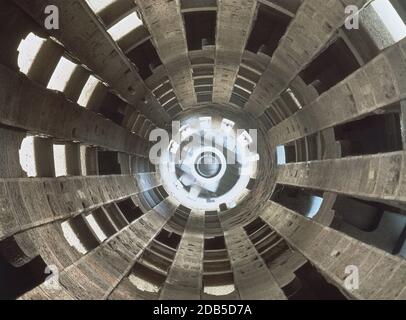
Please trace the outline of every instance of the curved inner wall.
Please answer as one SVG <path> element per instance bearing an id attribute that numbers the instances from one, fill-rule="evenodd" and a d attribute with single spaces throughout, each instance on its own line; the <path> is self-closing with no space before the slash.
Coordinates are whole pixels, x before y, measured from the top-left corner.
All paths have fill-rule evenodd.
<path id="1" fill-rule="evenodd" d="M 316 0 L 267 1 L 195 0 L 160 1 L 135 0 L 6 0 L 0 4 L 0 140 L 0 299 L 229 299 L 233 300 L 362 299 L 406 299 L 406 193 L 404 189 L 406 66 L 406 7 L 401 0 L 320 1 Z"/>

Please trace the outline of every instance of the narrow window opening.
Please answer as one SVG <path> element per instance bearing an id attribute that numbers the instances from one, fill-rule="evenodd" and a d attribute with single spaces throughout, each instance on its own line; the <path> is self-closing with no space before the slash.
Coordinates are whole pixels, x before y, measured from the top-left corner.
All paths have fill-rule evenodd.
<path id="1" fill-rule="evenodd" d="M 18 49 L 19 54 L 18 57 L 18 65 L 22 73 L 28 75 L 32 65 L 34 62 L 43 45 L 45 44 L 46 40 L 37 36 L 33 33 L 30 33 L 27 37 L 20 42 Z"/>
<path id="2" fill-rule="evenodd" d="M 20 164 L 22 168 L 26 173 L 28 177 L 37 177 L 36 163 L 35 161 L 34 140 L 34 136 L 27 136 L 27 137 L 23 139 L 21 146 L 19 150 L 19 154 Z"/>
<path id="3" fill-rule="evenodd" d="M 311 85 L 321 94 L 334 86 L 361 67 L 356 58 L 343 39 L 339 38 L 332 44 L 313 61 L 300 73 L 300 77 L 304 80 L 307 85 Z"/>
<path id="4" fill-rule="evenodd" d="M 143 24 L 142 20 L 138 17 L 138 14 L 134 11 L 107 30 L 108 33 L 112 36 L 113 40 L 117 41 L 119 40 L 128 34 L 135 29 Z"/>
<path id="5" fill-rule="evenodd" d="M 88 80 L 83 88 L 78 100 L 78 104 L 86 108 L 97 87 L 101 82 L 95 77 L 91 75 L 90 75 Z"/>
<path id="6" fill-rule="evenodd" d="M 48 89 L 57 90 L 63 92 L 65 89 L 72 75 L 77 67 L 77 65 L 64 57 L 61 57 L 60 61 L 56 67 L 47 87 Z"/>
<path id="7" fill-rule="evenodd" d="M 314 218 L 319 211 L 323 201 L 323 196 L 321 191 L 318 191 L 290 186 L 280 185 L 278 184 L 271 198 L 274 201 L 296 212 L 301 214 L 306 217 L 310 218 Z"/>
<path id="8" fill-rule="evenodd" d="M 204 286 L 204 293 L 209 295 L 216 296 L 226 296 L 234 292 L 235 290 L 235 288 L 234 284 L 230 284 L 230 285 L 210 286 Z"/>
<path id="9" fill-rule="evenodd" d="M 281 145 L 279 146 L 277 146 L 276 151 L 277 160 L 277 164 L 280 165 L 286 164 L 286 159 L 285 146 Z"/>
<path id="10" fill-rule="evenodd" d="M 55 173 L 56 177 L 65 176 L 67 175 L 67 170 L 66 153 L 66 149 L 65 145 L 55 144 L 53 145 L 54 159 Z"/>
<path id="11" fill-rule="evenodd" d="M 86 1 L 95 13 L 98 13 L 104 10 L 105 9 L 117 0 L 86 0 Z"/>
<path id="12" fill-rule="evenodd" d="M 390 33 L 393 38 L 394 42 L 397 42 L 403 39 L 406 35 L 406 26 L 402 19 L 390 1 L 386 0 L 376 0 L 371 3 L 371 6 L 378 15 Z"/>
<path id="13" fill-rule="evenodd" d="M 188 47 L 189 51 L 194 50 L 201 50 L 203 47 L 203 45 L 215 45 L 215 40 L 217 13 L 216 11 L 200 11 L 198 12 L 194 12 L 184 13 L 185 28 L 186 32 Z"/>
<path id="14" fill-rule="evenodd" d="M 99 241 L 102 242 L 107 239 L 107 236 L 103 231 L 95 219 L 94 214 L 92 213 L 90 214 L 89 214 L 85 217 L 87 221 L 87 222 L 92 229 Z"/>
<path id="15" fill-rule="evenodd" d="M 389 113 L 385 114 L 368 116 L 362 119 L 337 126 L 334 129 L 336 140 L 340 143 L 342 155 L 343 157 L 383 153 L 398 151 L 403 150 L 399 113 Z"/>

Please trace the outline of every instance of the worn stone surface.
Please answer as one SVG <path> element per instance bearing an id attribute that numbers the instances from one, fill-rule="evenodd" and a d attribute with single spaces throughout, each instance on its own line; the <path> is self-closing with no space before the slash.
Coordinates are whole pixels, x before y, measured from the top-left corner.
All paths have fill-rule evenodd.
<path id="1" fill-rule="evenodd" d="M 404 151 L 343 158 L 345 142 L 337 141 L 335 126 L 384 111 L 389 125 L 398 131 L 398 103 L 406 98 L 406 40 L 383 50 L 392 40 L 371 5 L 360 17 L 367 20 L 360 30 L 349 33 L 341 28 L 346 17 L 344 9 L 349 4 L 363 6 L 368 0 L 217 0 L 121 0 L 112 2 L 95 15 L 85 0 L 15 0 L 0 3 L 0 38 L 4 44 L 0 53 L 0 247 L 2 257 L 16 268 L 27 265 L 39 256 L 47 265 L 59 268 L 50 280 L 58 280 L 59 288 L 52 287 L 48 281 L 27 292 L 21 299 L 287 299 L 300 285 L 303 265 L 312 275 L 321 274 L 317 281 L 332 284 L 351 299 L 406 299 L 405 260 L 328 227 L 341 217 L 332 210 L 337 199 L 352 197 L 367 201 L 378 208 L 406 209 L 404 183 Z M 216 116 L 232 120 L 246 128 L 258 128 L 258 170 L 251 178 L 247 197 L 235 207 L 219 212 L 190 212 L 162 190 L 159 173 L 148 162 L 148 135 L 156 126 L 165 127 L 170 118 L 176 118 L 183 111 L 183 116 Z M 362 67 L 319 96 L 316 82 L 309 83 L 301 72 L 337 39 L 342 40 Z M 255 23 L 258 6 L 293 19 L 272 57 L 244 49 Z M 323 193 L 323 204 L 313 221 L 269 200 L 277 184 Z M 200 11 L 217 11 L 216 45 L 202 44 L 201 50 L 188 51 L 188 41 L 200 41 L 199 30 L 186 30 L 184 14 L 195 15 Z M 19 72 L 20 43 L 31 32 L 46 39 L 26 76 Z M 35 135 L 33 146 L 38 178 L 28 179 L 19 164 L 19 148 L 26 134 Z M 78 65 L 61 93 L 45 89 L 62 56 Z M 145 24 L 114 42 L 107 30 L 135 10 Z M 50 3 L 60 8 L 61 29 L 46 31 L 44 27 L 44 7 Z M 55 144 L 64 145 L 68 177 L 53 178 L 57 173 Z M 344 286 L 349 264 L 359 267 L 360 289 L 352 290 Z M 76 104 L 91 74 L 100 80 L 88 97 L 87 109 Z M 285 145 L 290 164 L 277 167 L 273 146 Z M 237 109 L 243 102 L 230 99 L 233 89 L 246 100 L 253 91 L 245 108 Z M 297 293 L 306 295 L 314 282 L 306 278 L 306 285 Z M 100 176 L 100 172 L 109 172 L 109 165 L 122 175 Z M 253 34 L 251 40 L 261 42 L 263 35 Z M 331 76 L 329 68 L 323 68 L 322 83 L 325 75 Z M 404 109 L 401 102 L 400 117 L 404 123 Z M 390 139 L 394 131 L 389 130 L 384 139 Z M 316 60 L 316 69 L 325 62 Z"/>
<path id="2" fill-rule="evenodd" d="M 34 0 L 36 1 L 17 0 L 14 2 L 20 6 L 43 27 L 45 17 L 44 10 L 47 5 L 56 5 L 60 11 L 60 30 L 48 30 L 49 33 L 56 38 L 84 64 L 91 69 L 104 80 L 111 85 L 114 90 L 124 99 L 128 102 L 133 103 L 138 99 L 142 98 L 146 91 L 144 83 L 136 71 L 135 67 L 123 53 L 112 39 L 88 5 L 85 0 L 63 1 Z"/>
<path id="3" fill-rule="evenodd" d="M 156 211 L 152 210 L 141 217 L 93 250 L 79 259 L 75 263 L 62 270 L 59 275 L 59 279 L 65 298 L 84 299 L 90 299 L 95 300 L 106 299 L 123 278 L 128 272 L 142 252 L 162 228 L 171 215 L 164 216 Z M 38 291 L 34 290 L 23 295 L 22 299 L 29 299 L 34 298 Z M 52 296 L 47 285 L 43 283 L 40 287 L 47 297 Z"/>
<path id="4" fill-rule="evenodd" d="M 218 1 L 218 10 L 216 38 L 216 57 L 214 73 L 213 96 L 214 103 L 229 103 L 231 95 L 248 38 L 251 32 L 252 25 L 257 6 L 257 2 L 253 0 L 246 1 L 224 0 Z"/>
<path id="5" fill-rule="evenodd" d="M 277 183 L 319 190 L 330 191 L 335 193 L 381 201 L 402 207 L 406 201 L 404 164 L 406 160 L 406 156 L 404 151 L 397 152 L 378 154 L 327 160 L 296 163 L 279 166 L 277 176 Z"/>
<path id="6" fill-rule="evenodd" d="M 160 299 L 181 300 L 197 300 L 201 298 L 203 267 L 204 241 L 204 223 L 205 219 L 204 212 L 192 211 L 189 216 L 186 226 L 173 263 L 161 292 Z"/>
<path id="7" fill-rule="evenodd" d="M 396 299 L 400 296 L 406 285 L 405 261 L 400 257 L 394 256 L 374 247 L 302 216 L 274 202 L 270 201 L 267 209 L 261 214 L 261 218 L 285 239 L 291 246 L 305 257 L 332 283 L 349 297 L 356 299 Z M 345 285 L 345 279 L 350 275 L 344 270 L 351 265 L 358 267 L 360 280 L 358 290 L 347 289 Z M 395 279 L 403 279 L 398 281 Z"/>
<path id="8" fill-rule="evenodd" d="M 171 81 L 174 91 L 182 108 L 185 109 L 194 106 L 197 102 L 196 94 L 194 89 L 192 77 L 192 70 L 188 54 L 188 50 L 185 30 L 182 15 L 177 1 L 155 0 L 136 0 L 137 4 L 146 26 L 151 34 L 153 42 L 162 61 L 167 71 L 168 76 Z"/>
<path id="9" fill-rule="evenodd" d="M 0 217 L 0 239 L 3 239 L 15 233 L 54 221 L 64 219 L 95 208 L 136 194 L 139 190 L 134 175 L 120 176 L 71 177 L 49 178 L 38 178 L 0 179 L 0 192 L 1 210 L 2 214 Z"/>
<path id="10" fill-rule="evenodd" d="M 367 64 L 359 69 L 315 100 L 293 115 L 269 130 L 269 138 L 274 145 L 284 144 L 333 126 L 348 122 L 404 99 L 406 95 L 406 38 L 388 48 Z"/>
<path id="11" fill-rule="evenodd" d="M 277 300 L 284 300 L 286 297 L 274 277 L 248 237 L 243 228 L 236 228 L 231 231 L 227 231 L 224 233 L 225 239 L 234 277 L 235 286 L 241 299 L 246 300 L 264 299 Z"/>
<path id="12" fill-rule="evenodd" d="M 286 32 L 272 58 L 245 107 L 247 111 L 260 116 L 266 109 L 289 85 L 294 79 L 321 51 L 340 26 L 341 28 L 346 18 L 345 7 L 348 5 L 355 5 L 360 8 L 369 1 L 367 0 L 347 0 L 343 1 L 327 0 L 304 0 L 295 17 L 289 26 Z"/>
<path id="13" fill-rule="evenodd" d="M 294 273 L 308 261 L 303 255 L 296 251 L 291 250 L 287 250 L 278 257 L 272 261 L 271 261 L 269 265 L 269 269 L 274 277 L 276 281 L 281 288 L 287 285 L 293 281 L 295 277 L 296 277 Z"/>
<path id="14" fill-rule="evenodd" d="M 90 111 L 65 98 L 62 94 L 45 88 L 26 78 L 23 74 L 14 72 L 6 67 L 0 65 L 0 120 L 1 124 L 26 130 L 33 133 L 40 133 L 64 140 L 70 141 L 75 140 L 113 150 L 125 152 L 131 154 L 148 155 L 148 144 L 145 140 L 98 114 Z"/>

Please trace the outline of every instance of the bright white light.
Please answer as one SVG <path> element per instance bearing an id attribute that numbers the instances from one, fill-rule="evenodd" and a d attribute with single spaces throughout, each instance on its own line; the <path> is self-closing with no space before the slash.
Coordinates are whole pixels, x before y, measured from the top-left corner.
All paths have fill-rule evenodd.
<path id="1" fill-rule="evenodd" d="M 121 20 L 109 29 L 107 30 L 110 35 L 112 36 L 113 40 L 117 41 L 138 27 L 142 25 L 142 22 L 138 17 L 136 12 L 133 12 Z"/>
<path id="2" fill-rule="evenodd" d="M 77 65 L 64 57 L 62 57 L 59 62 L 55 69 L 53 74 L 49 82 L 47 87 L 48 89 L 57 90 L 62 92 L 65 90 L 66 86 L 75 70 L 77 66 Z"/>
<path id="3" fill-rule="evenodd" d="M 34 138 L 33 136 L 29 136 L 25 138 L 24 138 L 21 145 L 19 152 L 20 166 L 21 164 L 22 169 L 26 172 L 28 177 L 36 177 L 37 175 L 35 160 L 34 143 Z"/>
<path id="4" fill-rule="evenodd" d="M 101 242 L 108 238 L 107 237 L 98 224 L 95 219 L 93 215 L 94 214 L 90 214 L 86 216 L 86 219 L 88 223 L 99 240 Z"/>
<path id="5" fill-rule="evenodd" d="M 311 206 L 308 213 L 305 215 L 309 218 L 313 218 L 318 212 L 320 208 L 323 201 L 323 198 L 315 196 L 312 196 L 311 199 Z"/>
<path id="6" fill-rule="evenodd" d="M 236 84 L 235 83 L 235 87 L 240 89 L 240 90 L 244 91 L 249 94 L 253 94 L 251 93 L 253 92 L 243 87 Z"/>
<path id="7" fill-rule="evenodd" d="M 95 13 L 98 13 L 116 1 L 117 0 L 85 0 Z"/>
<path id="8" fill-rule="evenodd" d="M 87 147 L 83 145 L 81 145 L 80 148 L 80 155 L 81 171 L 82 175 L 86 176 L 87 175 L 86 158 L 86 149 Z"/>
<path id="9" fill-rule="evenodd" d="M 83 88 L 80 96 L 77 103 L 83 107 L 87 107 L 88 104 L 97 86 L 100 82 L 98 79 L 91 75 Z"/>
<path id="10" fill-rule="evenodd" d="M 250 145 L 253 141 L 252 137 L 250 135 L 247 131 L 244 130 L 237 139 L 237 140 L 242 146 L 246 146 Z"/>
<path id="11" fill-rule="evenodd" d="M 397 42 L 406 37 L 406 26 L 396 10 L 388 0 L 376 0 L 372 2 L 372 6 L 375 11 L 379 16 L 391 34 L 395 42 Z"/>
<path id="12" fill-rule="evenodd" d="M 56 177 L 62 176 L 66 176 L 67 174 L 66 154 L 66 150 L 65 145 L 54 145 L 53 147 L 54 155 L 54 159 L 55 171 Z"/>
<path id="13" fill-rule="evenodd" d="M 277 146 L 276 150 L 277 152 L 277 164 L 280 165 L 286 164 L 286 160 L 285 147 L 283 146 Z"/>
<path id="14" fill-rule="evenodd" d="M 230 294 L 235 291 L 235 287 L 232 283 L 231 285 L 213 286 L 205 286 L 204 289 L 204 293 L 215 296 L 224 296 Z"/>
<path id="15" fill-rule="evenodd" d="M 46 41 L 46 39 L 41 38 L 32 33 L 30 33 L 25 39 L 20 42 L 18 49 L 19 54 L 18 59 L 18 65 L 21 72 L 27 75 L 29 72 L 33 63 L 35 60 L 40 50 Z"/>
<path id="16" fill-rule="evenodd" d="M 199 120 L 200 124 L 200 128 L 203 129 L 207 129 L 207 130 L 211 129 L 211 124 L 212 118 L 210 117 L 200 117 Z"/>
<path id="17" fill-rule="evenodd" d="M 61 224 L 62 231 L 65 238 L 69 244 L 71 246 L 75 248 L 78 252 L 82 254 L 86 254 L 87 250 L 73 230 L 69 222 L 67 221 L 66 221 Z"/>
<path id="18" fill-rule="evenodd" d="M 297 98 L 295 94 L 294 93 L 291 88 L 288 88 L 287 91 L 288 94 L 300 110 L 301 108 L 302 110 L 302 106 L 300 102 Z"/>
<path id="19" fill-rule="evenodd" d="M 186 124 L 179 129 L 181 140 L 186 140 L 186 138 L 193 134 L 194 131 L 192 129 L 190 125 L 191 124 Z"/>
<path id="20" fill-rule="evenodd" d="M 232 209 L 236 207 L 237 207 L 237 203 L 234 201 L 232 202 L 230 202 L 226 204 L 227 206 L 227 208 Z"/>
<path id="21" fill-rule="evenodd" d="M 224 132 L 229 132 L 234 126 L 235 124 L 236 123 L 228 119 L 223 119 L 221 123 L 221 130 L 226 131 Z"/>
<path id="22" fill-rule="evenodd" d="M 234 207 L 244 199 L 250 191 L 246 188 L 251 178 L 255 177 L 257 170 L 257 163 L 259 159 L 259 153 L 249 151 L 249 145 L 253 143 L 255 136 L 249 134 L 246 130 L 232 129 L 235 123 L 226 119 L 219 120 L 212 118 L 211 130 L 201 128 L 209 125 L 205 117 L 189 118 L 176 128 L 173 139 L 168 147 L 163 151 L 159 161 L 159 173 L 162 182 L 171 198 L 194 210 L 203 210 L 208 211 L 219 210 L 219 204 L 227 204 L 228 209 Z M 204 153 L 213 154 L 220 159 L 221 167 L 215 176 L 205 177 L 199 173 L 196 165 Z M 238 178 L 228 190 L 209 199 L 206 195 L 200 196 L 204 192 L 214 193 L 220 186 L 220 181 L 226 172 L 227 164 L 235 164 L 236 159 L 238 163 Z M 193 134 L 200 138 L 194 138 L 195 142 L 200 141 L 200 143 L 186 143 L 182 148 L 182 144 Z M 225 151 L 223 142 L 219 143 L 217 139 L 213 145 L 214 138 L 221 138 L 227 141 L 227 152 Z M 174 154 L 175 150 L 183 155 L 181 159 L 175 159 Z M 177 170 L 183 171 L 181 175 Z"/>
<path id="23" fill-rule="evenodd" d="M 86 158 L 86 146 L 81 145 L 80 148 L 80 168 L 83 176 L 87 176 Z"/>
<path id="24" fill-rule="evenodd" d="M 133 274 L 132 273 L 129 277 L 129 281 L 140 290 L 143 291 L 153 293 L 158 293 L 159 291 L 159 287 L 137 276 Z"/>
<path id="25" fill-rule="evenodd" d="M 176 154 L 180 146 L 176 141 L 172 140 L 170 143 L 169 147 L 168 148 L 169 152 L 173 154 Z"/>

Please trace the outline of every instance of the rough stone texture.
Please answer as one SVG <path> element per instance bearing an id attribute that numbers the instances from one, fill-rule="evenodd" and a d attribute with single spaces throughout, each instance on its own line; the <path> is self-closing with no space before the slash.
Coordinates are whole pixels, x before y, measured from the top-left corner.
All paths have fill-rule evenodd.
<path id="1" fill-rule="evenodd" d="M 104 24 L 108 28 L 112 26 L 116 23 L 124 16 L 134 9 L 134 0 L 119 0 L 121 1 L 116 1 L 112 2 L 98 13 L 98 16 L 103 20 Z"/>
<path id="2" fill-rule="evenodd" d="M 37 54 L 35 59 L 31 65 L 27 75 L 29 79 L 37 82 L 42 85 L 46 87 L 51 79 L 52 75 L 60 60 L 64 53 L 64 48 L 51 39 L 47 39 Z"/>
<path id="3" fill-rule="evenodd" d="M 131 154 L 148 155 L 148 145 L 145 140 L 121 127 L 100 115 L 86 109 L 65 98 L 61 93 L 46 89 L 30 80 L 22 74 L 13 71 L 4 66 L 0 65 L 0 124 L 22 129 L 34 133 L 44 134 L 67 141 L 77 141 Z"/>
<path id="4" fill-rule="evenodd" d="M 115 235 L 104 242 L 98 247 L 81 258 L 72 265 L 62 271 L 59 275 L 59 280 L 62 287 L 61 298 L 88 299 L 96 300 L 105 299 L 120 282 L 132 267 L 134 263 L 149 243 L 159 232 L 171 215 L 163 216 L 157 212 L 152 210 L 141 217 Z M 21 299 L 48 299 L 53 296 L 45 283 L 40 286 L 41 291 L 37 290 L 32 291 L 25 294 Z"/>
<path id="5" fill-rule="evenodd" d="M 273 300 L 284 300 L 286 297 L 274 277 L 248 237 L 243 228 L 239 227 L 234 229 L 231 231 L 226 231 L 224 235 L 234 277 L 235 286 L 242 300 L 268 299 Z"/>
<path id="6" fill-rule="evenodd" d="M 165 66 L 167 73 L 179 102 L 183 109 L 193 107 L 197 102 L 197 100 L 192 78 L 192 70 L 188 54 L 188 50 L 183 20 L 178 1 L 154 0 L 136 0 L 137 4 L 146 26 L 151 34 L 153 42 L 162 61 Z"/>
<path id="7" fill-rule="evenodd" d="M 145 291 L 135 285 L 130 279 L 131 272 L 124 277 L 123 277 L 118 285 L 111 292 L 108 297 L 109 300 L 155 300 L 159 297 L 159 293 L 152 293 L 148 291 Z M 154 210 L 165 216 L 169 214 L 170 218 L 167 221 L 171 220 L 175 211 L 177 207 L 173 205 L 170 201 L 165 201 L 158 205 Z M 142 258 L 141 254 L 136 261 L 140 261 Z M 151 247 L 152 245 L 151 243 L 146 247 Z M 167 223 L 164 227 L 166 229 L 168 225 Z"/>
<path id="8" fill-rule="evenodd" d="M 257 2 L 253 0 L 242 1 L 230 0 L 220 0 L 218 3 L 216 42 L 216 57 L 214 73 L 213 98 L 213 102 L 218 103 L 229 103 L 231 95 L 248 38 L 250 34 L 257 6 Z"/>
<path id="9" fill-rule="evenodd" d="M 302 266 L 307 263 L 307 259 L 303 255 L 296 251 L 291 250 L 287 250 L 275 259 L 271 261 L 269 265 L 269 269 L 273 275 L 276 281 L 281 288 L 287 285 L 293 281 L 297 275 L 293 274 Z"/>
<path id="10" fill-rule="evenodd" d="M 63 287 L 59 287 L 54 289 L 51 287 L 46 287 L 43 285 L 35 288 L 25 294 L 18 299 L 21 300 L 36 300 L 34 301 L 43 300 L 74 300 L 74 299 L 70 294 L 67 289 Z"/>
<path id="11" fill-rule="evenodd" d="M 341 28 L 345 17 L 344 8 L 347 4 L 363 5 L 367 0 L 201 0 L 117 0 L 95 15 L 84 0 L 11 0 L 0 3 L 0 38 L 2 42 L 0 74 L 0 248 L 2 257 L 17 268 L 27 264 L 39 255 L 45 264 L 58 266 L 59 291 L 44 283 L 24 295 L 24 299 L 286 299 L 281 287 L 290 293 L 300 283 L 295 274 L 305 263 L 311 262 L 325 279 L 351 298 L 406 299 L 405 261 L 327 227 L 334 219 L 332 207 L 340 194 L 369 200 L 379 209 L 381 203 L 404 209 L 403 152 L 337 159 L 341 154 L 340 143 L 336 141 L 334 126 L 374 113 L 399 111 L 397 102 L 406 99 L 406 40 L 379 53 L 390 42 L 389 32 L 381 31 L 383 23 L 364 10 L 363 30 L 349 34 Z M 222 212 L 192 213 L 166 197 L 160 186 L 160 177 L 146 159 L 149 145 L 146 141 L 151 130 L 180 115 L 181 110 L 194 106 L 199 101 L 197 106 L 182 113 L 186 116 L 216 116 L 233 120 L 241 127 L 259 129 L 259 169 L 250 182 L 250 193 L 238 206 Z M 320 96 L 312 84 L 306 84 L 299 74 L 315 57 L 338 37 L 342 38 L 363 67 Z M 244 50 L 259 3 L 294 18 L 273 57 Z M 276 183 L 325 191 L 322 206 L 312 221 L 275 203 L 268 202 Z M 188 52 L 187 44 L 186 31 L 194 38 L 196 30 L 185 30 L 182 13 L 218 10 L 216 44 Z M 26 77 L 18 72 L 18 45 L 31 31 L 46 40 Z M 44 89 L 63 55 L 79 65 L 61 94 Z M 19 164 L 18 149 L 27 132 L 34 135 L 35 164 L 39 178 L 27 179 Z M 137 8 L 145 23 L 115 43 L 106 30 Z M 55 176 L 54 143 L 66 145 L 67 175 L 91 174 L 95 177 L 47 178 Z M 43 25 L 45 4 L 56 4 L 61 12 L 61 30 L 46 33 Z M 285 165 L 276 172 L 274 145 L 289 143 L 288 160 L 333 159 Z M 103 80 L 96 85 L 85 110 L 69 100 L 77 101 L 90 72 Z M 344 288 L 345 267 L 352 263 L 360 268 L 361 288 L 353 292 Z M 254 92 L 244 111 L 234 107 L 240 102 L 229 99 L 236 80 L 238 86 Z M 83 248 L 77 248 L 65 237 L 61 222 L 69 222 Z M 99 176 L 99 164 L 104 173 L 109 163 L 126 175 Z M 142 71 L 153 74 L 143 82 L 126 54 L 130 54 Z M 181 240 L 177 252 L 161 237 L 167 233 L 175 236 L 168 241 Z M 235 290 L 223 296 L 211 295 L 227 289 L 229 284 L 235 284 Z M 152 42 L 164 64 L 159 66 L 148 41 Z M 105 149 L 116 151 L 111 162 L 103 158 Z M 297 293 L 306 295 L 314 282 L 306 280 L 307 284 Z M 107 237 L 105 241 L 89 219 L 90 215 Z M 208 253 L 205 260 L 204 244 L 222 249 Z M 209 103 L 213 87 L 216 102 L 208 108 L 200 105 Z M 289 86 L 303 109 L 285 92 Z M 394 118 L 387 122 L 397 130 L 397 115 L 387 115 Z M 274 231 L 256 220 L 260 214 Z M 137 283 L 133 278 L 138 275 L 148 283 Z M 159 272 L 146 276 L 149 266 Z M 262 41 L 262 34 L 255 34 L 253 40 Z M 141 217 L 128 226 L 131 216 Z M 126 102 L 117 99 L 107 86 Z M 382 136 L 389 139 L 390 130 Z M 268 135 L 267 128 L 275 126 Z M 223 234 L 227 251 L 223 248 Z"/>
<path id="12" fill-rule="evenodd" d="M 108 300 L 156 300 L 156 294 L 140 290 L 130 281 L 129 277 L 124 277 L 119 284 L 112 292 L 108 297 Z"/>
<path id="13" fill-rule="evenodd" d="M 84 64 L 92 70 L 103 79 L 127 102 L 132 103 L 142 98 L 146 91 L 145 85 L 135 69 L 135 67 L 112 39 L 86 2 L 85 0 L 75 0 L 71 1 L 57 0 L 15 0 L 14 2 L 17 4 L 36 20 L 43 27 L 45 17 L 44 10 L 47 5 L 56 5 L 60 11 L 60 30 L 46 30 L 53 36 L 66 46 L 66 48 Z"/>
<path id="14" fill-rule="evenodd" d="M 335 193 L 381 201 L 392 204 L 396 206 L 405 207 L 402 203 L 406 201 L 406 176 L 405 171 L 406 155 L 404 151 L 390 153 L 352 157 L 347 158 L 305 162 L 289 164 L 278 167 L 277 179 L 277 183 L 307 188 L 334 192 Z"/>
<path id="15" fill-rule="evenodd" d="M 308 219 L 276 203 L 270 201 L 267 209 L 261 214 L 261 218 L 285 239 L 293 248 L 301 253 L 332 283 L 350 298 L 359 299 L 393 299 L 402 298 L 401 294 L 406 286 L 406 261 L 400 257 L 394 256 L 372 246 L 368 245 L 335 230 Z M 358 267 L 360 280 L 358 290 L 347 290 L 344 280 L 350 275 L 345 273 L 345 268 L 350 265 Z"/>
<path id="16" fill-rule="evenodd" d="M 160 299 L 183 300 L 197 300 L 201 298 L 203 266 L 204 242 L 204 223 L 205 219 L 204 212 L 196 211 L 192 211 L 189 216 L 188 221 L 186 226 L 173 263 L 161 292 Z"/>
<path id="17" fill-rule="evenodd" d="M 45 6 L 50 3 L 58 6 L 62 18 L 60 22 L 62 28 L 58 31 L 47 30 L 49 34 L 59 40 L 73 56 L 80 60 L 83 64 L 109 85 L 113 92 L 130 104 L 132 110 L 136 109 L 141 111 L 158 124 L 162 126 L 170 119 L 162 113 L 162 107 L 138 74 L 135 65 L 131 62 L 108 34 L 99 18 L 93 13 L 84 0 L 52 2 L 44 0 L 32 1 L 28 5 L 26 0 L 15 0 L 16 3 L 29 12 L 42 28 L 45 17 L 42 13 Z M 49 38 L 38 54 L 28 74 L 29 78 L 46 86 L 60 58 L 66 49 Z M 80 65 L 73 74 L 64 90 L 64 94 L 73 101 L 77 100 L 88 77 L 88 71 Z M 81 37 L 74 36 L 75 32 L 80 33 Z M 130 3 L 133 9 L 135 9 L 134 1 Z M 148 103 L 143 102 L 144 97 L 148 99 Z M 82 32 L 82 28 L 86 28 L 87 32 Z"/>
<path id="18" fill-rule="evenodd" d="M 324 93 L 318 98 L 290 117 L 269 130 L 269 137 L 274 145 L 284 144 L 333 126 L 351 121 L 406 98 L 406 38 L 388 48 L 370 62 Z"/>
<path id="19" fill-rule="evenodd" d="M 51 222 L 65 219 L 93 209 L 112 202 L 137 194 L 139 189 L 134 175 L 117 175 L 115 176 L 70 177 L 50 178 L 32 178 L 0 179 L 0 209 L 2 213 L 0 217 L 0 239 L 6 238 L 18 232 L 40 226 Z"/>
<path id="20" fill-rule="evenodd" d="M 290 24 L 286 33 L 282 39 L 269 64 L 266 70 L 262 75 L 254 91 L 245 107 L 247 111 L 259 116 L 264 112 L 267 108 L 289 85 L 294 79 L 321 51 L 340 26 L 341 27 L 346 19 L 345 8 L 348 5 L 356 5 L 360 8 L 369 1 L 367 0 L 304 0 L 295 17 Z"/>
<path id="21" fill-rule="evenodd" d="M 160 185 L 160 178 L 159 173 L 153 172 L 155 173 L 141 173 L 137 174 L 137 181 L 139 185 L 139 189 L 143 191 L 146 190 L 151 189 Z"/>

